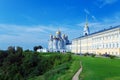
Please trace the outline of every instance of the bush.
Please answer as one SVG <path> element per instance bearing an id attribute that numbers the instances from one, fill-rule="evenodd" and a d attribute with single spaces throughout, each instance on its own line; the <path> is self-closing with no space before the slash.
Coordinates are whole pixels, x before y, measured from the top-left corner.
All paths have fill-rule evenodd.
<path id="1" fill-rule="evenodd" d="M 88 54 L 90 53 L 86 53 L 82 55 L 87 56 L 90 55 Z"/>
<path id="2" fill-rule="evenodd" d="M 91 54 L 91 57 L 95 57 L 97 55 L 95 54 Z"/>
<path id="3" fill-rule="evenodd" d="M 64 73 L 65 71 L 65 70 L 69 69 L 69 63 L 67 62 L 68 63 L 64 63 L 62 64 L 57 66 L 51 70 L 45 73 L 44 76 L 45 80 L 53 80 L 51 78 L 56 74 Z"/>
<path id="4" fill-rule="evenodd" d="M 101 56 L 110 57 L 110 54 L 104 53 L 106 54 L 104 54 Z"/>
<path id="5" fill-rule="evenodd" d="M 117 56 L 114 55 L 109 55 L 110 59 L 113 59 Z"/>

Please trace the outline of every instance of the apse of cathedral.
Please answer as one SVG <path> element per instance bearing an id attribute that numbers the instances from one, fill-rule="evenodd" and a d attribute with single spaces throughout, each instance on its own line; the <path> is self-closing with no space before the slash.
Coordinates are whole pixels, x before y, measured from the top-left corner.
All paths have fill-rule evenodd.
<path id="1" fill-rule="evenodd" d="M 56 35 L 50 35 L 50 38 L 48 44 L 48 48 L 49 52 L 66 52 L 66 45 L 69 44 L 68 36 L 64 34 L 61 34 L 61 31 L 59 29 L 56 33 Z"/>

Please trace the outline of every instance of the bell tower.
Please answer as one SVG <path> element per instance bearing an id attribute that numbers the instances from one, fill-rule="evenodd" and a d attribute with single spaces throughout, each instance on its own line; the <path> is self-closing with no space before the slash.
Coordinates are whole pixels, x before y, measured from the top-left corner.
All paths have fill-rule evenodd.
<path id="1" fill-rule="evenodd" d="M 86 22 L 84 28 L 83 36 L 84 34 L 84 36 L 89 35 L 90 31 L 89 30 L 88 22 L 87 13 L 86 16 Z"/>

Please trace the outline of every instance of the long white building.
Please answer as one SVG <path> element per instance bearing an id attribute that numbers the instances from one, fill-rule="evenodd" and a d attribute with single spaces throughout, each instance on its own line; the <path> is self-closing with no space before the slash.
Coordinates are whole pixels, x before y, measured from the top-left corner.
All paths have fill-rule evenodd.
<path id="1" fill-rule="evenodd" d="M 88 25 L 87 23 L 84 28 L 84 35 L 80 37 L 76 38 L 72 40 L 72 52 L 78 54 L 82 53 L 80 54 L 90 53 L 94 53 L 99 55 L 100 54 L 109 54 L 113 55 L 120 56 L 120 25 L 118 26 L 112 27 L 108 29 L 106 29 L 90 34 L 89 35 L 89 31 L 88 28 L 89 30 Z"/>

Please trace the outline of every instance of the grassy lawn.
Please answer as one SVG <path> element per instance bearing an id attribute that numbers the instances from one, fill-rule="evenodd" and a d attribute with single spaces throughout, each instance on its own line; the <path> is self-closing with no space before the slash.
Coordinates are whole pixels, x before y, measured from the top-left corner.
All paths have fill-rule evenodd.
<path id="1" fill-rule="evenodd" d="M 82 61 L 83 69 L 83 71 L 80 76 L 80 80 L 120 80 L 120 59 L 116 59 L 102 58 L 95 58 L 89 57 L 75 56 L 76 58 Z"/>
<path id="2" fill-rule="evenodd" d="M 71 80 L 74 75 L 78 70 L 80 67 L 80 62 L 79 58 L 73 56 L 72 61 L 67 63 L 67 65 L 66 64 L 66 63 L 59 66 L 49 71 L 43 75 L 39 76 L 37 76 L 34 78 L 28 80 Z M 69 67 L 69 69 L 66 69 L 67 66 L 70 66 Z M 44 78 L 48 77 L 47 78 L 47 79 Z M 46 76 L 47 75 L 49 76 Z"/>
<path id="3" fill-rule="evenodd" d="M 71 80 L 74 75 L 78 70 L 80 67 L 80 61 L 79 57 L 75 56 L 73 56 L 73 60 L 70 66 L 70 68 L 65 72 L 67 73 L 65 73 L 60 76 L 59 76 L 57 80 Z"/>
<path id="4" fill-rule="evenodd" d="M 62 67 L 58 66 L 59 67 L 52 70 L 54 71 L 59 70 L 61 71 L 56 73 L 52 72 L 55 73 L 51 76 L 50 76 L 49 80 L 71 80 L 74 75 L 80 67 L 80 61 L 82 61 L 83 70 L 79 77 L 80 79 L 81 80 L 120 80 L 120 59 L 115 59 L 95 57 L 94 58 L 89 56 L 86 56 L 72 55 L 73 59 L 72 61 L 68 63 L 69 67 L 69 69 L 65 69 L 66 65 L 66 63 L 64 66 L 64 63 Z M 30 80 L 46 80 L 42 77 L 45 75 L 42 75 L 33 79 Z"/>

